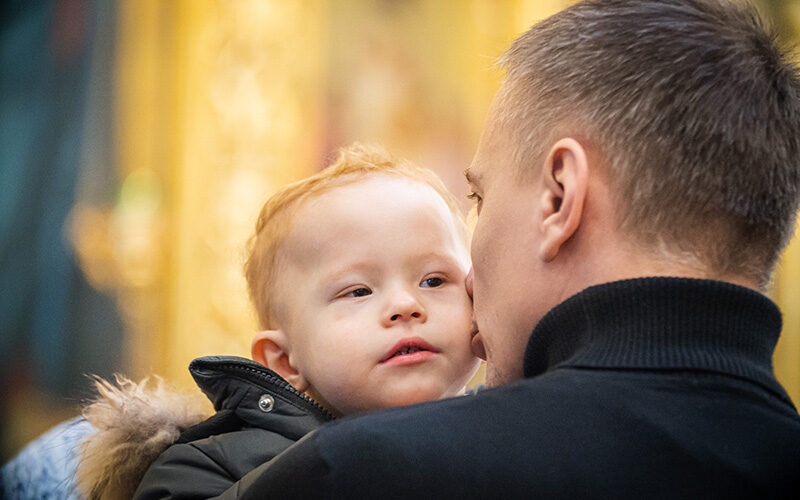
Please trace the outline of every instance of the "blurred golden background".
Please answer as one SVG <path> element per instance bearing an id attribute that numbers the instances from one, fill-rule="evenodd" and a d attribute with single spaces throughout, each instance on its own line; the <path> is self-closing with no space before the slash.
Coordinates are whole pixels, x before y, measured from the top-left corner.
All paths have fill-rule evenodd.
<path id="1" fill-rule="evenodd" d="M 0 320 L 2 457 L 6 457 L 54 423 L 76 414 L 81 399 L 91 394 L 85 372 L 108 376 L 117 370 L 136 379 L 155 372 L 182 389 L 194 386 L 186 368 L 193 357 L 211 354 L 249 355 L 249 342 L 256 329 L 243 278 L 244 247 L 262 203 L 279 187 L 324 167 L 336 149 L 355 140 L 381 143 L 393 152 L 436 170 L 457 195 L 467 194 L 461 173 L 470 163 L 489 103 L 503 75 L 492 66 L 512 40 L 534 23 L 572 2 L 564 0 L 231 0 L 13 1 L 2 6 L 2 120 L 0 262 Z M 785 329 L 775 357 L 776 373 L 796 403 L 800 402 L 800 243 L 796 238 L 784 257 L 771 294 L 784 311 Z M 800 0 L 763 0 L 755 3 L 789 43 L 800 36 Z"/>

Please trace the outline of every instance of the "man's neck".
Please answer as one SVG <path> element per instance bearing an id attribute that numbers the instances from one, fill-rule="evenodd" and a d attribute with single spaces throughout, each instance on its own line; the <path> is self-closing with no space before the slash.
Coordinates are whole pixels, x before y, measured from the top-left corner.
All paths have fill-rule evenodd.
<path id="1" fill-rule="evenodd" d="M 622 244 L 615 247 L 608 247 L 605 252 L 596 252 L 593 264 L 589 264 L 590 260 L 585 261 L 586 272 L 581 274 L 584 279 L 582 283 L 577 283 L 571 293 L 576 293 L 591 286 L 623 280 L 646 277 L 678 277 L 721 281 L 752 289 L 758 292 L 764 292 L 763 288 L 751 278 L 736 274 L 723 274 L 714 272 L 691 253 L 678 254 L 665 250 L 642 249 L 631 245 Z"/>

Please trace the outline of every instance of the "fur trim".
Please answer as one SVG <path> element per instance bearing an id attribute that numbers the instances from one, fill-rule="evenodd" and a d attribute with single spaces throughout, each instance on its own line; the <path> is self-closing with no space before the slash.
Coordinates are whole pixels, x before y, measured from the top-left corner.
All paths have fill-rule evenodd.
<path id="1" fill-rule="evenodd" d="M 148 377 L 138 384 L 120 375 L 115 375 L 116 385 L 99 377 L 93 377 L 99 395 L 97 399 L 84 408 L 83 416 L 96 430 L 82 445 L 77 474 L 78 488 L 86 498 L 99 500 L 131 498 L 146 471 L 159 455 L 177 440 L 183 430 L 202 421 L 212 414 L 209 401 L 200 393 L 184 394 L 167 389 L 161 378 L 156 378 L 156 388 L 148 387 Z"/>

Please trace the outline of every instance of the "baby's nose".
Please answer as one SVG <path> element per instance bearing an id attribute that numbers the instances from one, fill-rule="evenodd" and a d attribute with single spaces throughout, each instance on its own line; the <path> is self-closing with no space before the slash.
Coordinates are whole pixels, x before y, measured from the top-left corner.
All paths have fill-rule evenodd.
<path id="1" fill-rule="evenodd" d="M 383 320 L 384 326 L 391 326 L 400 322 L 414 320 L 422 322 L 426 321 L 427 317 L 425 309 L 417 298 L 412 293 L 398 293 L 394 295 L 390 301 L 389 306 L 383 316 Z"/>

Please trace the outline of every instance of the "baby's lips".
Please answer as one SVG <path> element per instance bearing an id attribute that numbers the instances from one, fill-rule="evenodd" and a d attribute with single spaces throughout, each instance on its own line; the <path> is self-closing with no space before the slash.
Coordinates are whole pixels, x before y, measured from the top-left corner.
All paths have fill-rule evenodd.
<path id="1" fill-rule="evenodd" d="M 415 347 L 421 350 L 436 353 L 440 352 L 440 350 L 436 348 L 420 337 L 416 336 L 412 337 L 401 338 L 392 348 L 388 350 L 380 361 L 380 363 L 384 363 L 393 357 L 401 349 L 409 347 Z"/>

